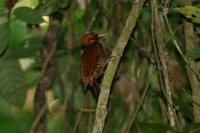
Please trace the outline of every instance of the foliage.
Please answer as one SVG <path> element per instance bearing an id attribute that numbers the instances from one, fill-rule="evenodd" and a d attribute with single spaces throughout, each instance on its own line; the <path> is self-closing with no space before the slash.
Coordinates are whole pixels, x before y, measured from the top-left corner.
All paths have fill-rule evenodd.
<path id="1" fill-rule="evenodd" d="M 22 112 L 16 109 L 15 111 L 11 111 L 11 109 L 10 105 L 0 98 L 0 106 L 4 108 L 0 108 L 0 132 L 9 133 L 13 132 L 18 133 L 22 133 L 29 132 L 29 130 L 33 121 L 33 114 L 28 112 L 22 111 Z"/>
<path id="2" fill-rule="evenodd" d="M 138 123 L 137 125 L 141 132 L 144 133 L 166 133 L 168 131 L 172 132 L 172 130 L 169 126 L 164 124 L 150 123 Z"/>
<path id="3" fill-rule="evenodd" d="M 0 43 L 0 54 L 2 54 L 4 50 L 8 47 L 8 45 L 10 42 L 10 36 L 11 38 L 10 34 L 11 32 L 9 23 L 3 23 L 5 24 L 1 24 L 0 27 L 1 36 L 0 37 L 1 42 Z"/>
<path id="4" fill-rule="evenodd" d="M 58 13 L 62 14 L 63 19 L 58 33 L 53 32 L 57 43 L 55 55 L 57 74 L 55 75 L 55 80 L 46 94 L 48 110 L 47 113 L 47 132 L 53 133 L 58 132 L 91 132 L 94 122 L 97 99 L 90 88 L 85 92 L 81 79 L 81 62 L 82 48 L 80 40 L 81 36 L 87 32 L 108 33 L 107 37 L 101 38 L 100 42 L 109 50 L 114 47 L 124 25 L 127 17 L 131 9 L 131 1 L 120 0 L 116 1 L 112 0 L 107 1 L 67 0 L 29 0 L 29 7 L 24 0 L 20 0 L 9 11 L 5 5 L 5 1 L 0 1 L 0 104 L 0 132 L 7 133 L 14 132 L 25 133 L 29 132 L 36 117 L 33 113 L 33 100 L 36 89 L 44 72 L 42 68 L 45 64 L 43 58 L 44 53 L 43 49 L 45 42 L 44 38 L 50 27 L 52 16 Z M 141 100 L 142 94 L 148 81 L 148 75 L 150 66 L 155 66 L 155 57 L 152 51 L 151 14 L 151 9 L 148 0 L 143 8 L 134 30 L 128 43 L 122 58 L 112 85 L 108 108 L 108 114 L 105 124 L 104 132 L 116 133 L 120 132 L 134 113 Z M 169 57 L 169 72 L 171 85 L 173 88 L 173 103 L 181 128 L 180 132 L 187 133 L 200 133 L 199 124 L 194 121 L 192 97 L 192 90 L 186 70 L 186 63 L 177 51 L 173 44 L 175 39 L 177 41 L 181 51 L 185 54 L 186 48 L 182 20 L 188 21 L 192 22 L 195 30 L 194 40 L 197 45 L 187 54 L 193 61 L 198 62 L 200 57 L 199 38 L 200 10 L 199 6 L 200 2 L 193 1 L 193 6 L 178 7 L 182 3 L 175 1 L 171 1 L 169 11 L 167 15 L 174 37 L 170 33 L 164 20 L 161 15 L 163 35 Z M 166 98 L 159 84 L 159 79 L 157 75 L 157 66 L 155 71 L 151 76 L 151 81 L 143 103 L 131 127 L 130 132 L 155 133 L 176 132 L 176 129 L 171 128 L 167 121 L 166 108 Z M 163 8 L 163 0 L 158 7 Z M 164 10 L 158 10 L 162 13 Z M 105 6 L 105 9 L 100 6 Z M 46 35 L 51 37 L 51 34 Z"/>
<path id="5" fill-rule="evenodd" d="M 191 51 L 190 56 L 192 59 L 196 59 L 200 58 L 200 48 L 196 47 L 198 48 L 195 48 Z"/>
<path id="6" fill-rule="evenodd" d="M 184 6 L 186 7 L 174 8 L 186 17 L 190 19 L 195 23 L 196 23 L 200 24 L 200 8 L 193 6 Z"/>
<path id="7" fill-rule="evenodd" d="M 32 8 L 26 7 L 20 7 L 16 9 L 15 10 L 14 15 L 15 13 L 16 18 L 30 24 L 38 24 L 43 22 L 44 21 L 42 17 L 42 16 L 39 11 L 31 9 Z"/>
<path id="8" fill-rule="evenodd" d="M 1 59 L 0 62 L 0 80 L 1 78 L 0 91 L 1 89 L 0 96 L 2 97 L 6 100 L 12 104 L 20 106 L 22 106 L 24 103 L 26 95 L 26 92 L 25 79 L 20 67 L 18 60 L 11 60 Z"/>

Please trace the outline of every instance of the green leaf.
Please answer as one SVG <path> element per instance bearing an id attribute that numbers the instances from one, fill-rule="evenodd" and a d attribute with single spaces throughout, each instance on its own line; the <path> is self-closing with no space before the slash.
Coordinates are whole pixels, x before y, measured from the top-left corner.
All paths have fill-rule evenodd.
<path id="1" fill-rule="evenodd" d="M 61 8 L 66 8 L 69 4 L 71 0 L 58 0 L 58 7 Z"/>
<path id="2" fill-rule="evenodd" d="M 44 14 L 42 15 L 48 15 L 46 16 L 50 15 L 58 10 L 57 0 L 51 0 L 49 1 L 45 1 L 45 3 L 41 2 L 43 3 L 40 3 L 38 7 L 36 8 Z"/>
<path id="3" fill-rule="evenodd" d="M 200 123 L 193 123 L 189 124 L 184 128 L 183 133 L 200 133 Z"/>
<path id="4" fill-rule="evenodd" d="M 192 107 L 191 103 L 187 102 L 184 101 L 176 98 L 173 98 L 173 102 L 175 105 L 179 107 L 179 109 L 183 114 L 183 115 L 192 120 L 193 120 L 193 114 Z"/>
<path id="5" fill-rule="evenodd" d="M 66 8 L 69 4 L 71 0 L 48 0 L 50 1 L 46 1 L 40 2 L 40 3 L 37 8 L 39 10 L 44 14 L 42 15 L 46 15 L 48 16 L 60 9 L 62 9 Z"/>
<path id="6" fill-rule="evenodd" d="M 0 34 L 1 32 L 0 37 L 0 56 L 2 54 L 9 44 L 11 39 L 11 29 L 9 23 L 5 23 L 1 25 L 0 26 Z"/>
<path id="7" fill-rule="evenodd" d="M 5 105 L 1 103 L 5 101 L 0 98 L 0 132 L 3 133 L 26 133 L 30 132 L 30 130 L 33 120 L 34 120 L 33 117 L 34 114 L 33 113 L 29 113 L 19 110 L 21 111 L 17 113 L 17 118 L 15 113 L 13 116 L 13 111 L 11 111 L 10 106 L 10 105 Z M 4 110 L 4 108 L 8 108 L 7 106 L 9 106 L 9 108 L 10 109 Z"/>
<path id="8" fill-rule="evenodd" d="M 2 16 L 7 15 L 9 11 L 8 10 L 6 7 L 2 6 L 0 6 L 0 16 Z"/>
<path id="9" fill-rule="evenodd" d="M 14 13 L 17 19 L 18 19 L 27 23 L 32 24 L 38 24 L 42 22 L 44 22 L 44 21 L 40 12 L 41 11 L 38 11 L 28 7 L 19 7 L 15 9 Z"/>
<path id="10" fill-rule="evenodd" d="M 0 97 L 1 97 L 6 101 L 11 104 L 18 106 L 23 106 L 25 99 L 26 95 L 25 78 L 19 64 L 18 60 L 10 60 L 1 58 L 0 61 Z"/>
<path id="11" fill-rule="evenodd" d="M 192 22 L 200 24 L 200 8 L 193 6 L 184 6 L 186 7 L 175 8 L 175 9 L 185 16 L 187 18 L 192 20 Z"/>
<path id="12" fill-rule="evenodd" d="M 9 46 L 11 47 L 15 47 L 16 45 L 24 40 L 26 39 L 24 38 L 27 38 L 29 34 L 28 35 L 27 27 L 26 23 L 23 22 L 19 20 L 15 20 L 10 23 L 10 24 L 12 32 L 12 36 L 11 43 Z"/>
<path id="13" fill-rule="evenodd" d="M 61 133 L 62 131 L 62 125 L 61 127 L 63 120 L 63 118 L 60 114 L 58 115 L 51 117 L 53 116 L 50 117 L 49 115 L 48 119 L 49 121 L 47 127 L 47 132 L 50 133 Z"/>
<path id="14" fill-rule="evenodd" d="M 0 25 L 7 22 L 8 20 L 8 12 L 9 12 L 7 8 L 3 6 L 0 6 Z"/>
<path id="15" fill-rule="evenodd" d="M 77 20 L 81 20 L 82 19 L 84 15 L 84 11 L 79 8 L 77 8 L 74 12 L 75 19 Z"/>
<path id="16" fill-rule="evenodd" d="M 0 6 L 4 6 L 5 4 L 5 0 L 1 0 L 0 2 Z"/>
<path id="17" fill-rule="evenodd" d="M 11 48 L 8 55 L 6 56 L 9 58 L 15 59 L 18 58 L 23 58 L 35 56 L 37 52 L 38 52 L 41 47 L 42 39 L 41 37 L 33 37 L 29 38 L 23 41 L 17 45 L 13 48 Z"/>
<path id="18" fill-rule="evenodd" d="M 150 123 L 149 123 L 139 122 L 141 123 L 137 123 L 137 125 L 138 129 L 142 132 L 140 133 L 166 133 L 168 131 L 172 131 L 172 130 L 168 125 L 164 124 Z"/>
<path id="19" fill-rule="evenodd" d="M 200 47 L 192 49 L 191 54 L 190 52 L 190 57 L 195 60 L 196 59 L 200 58 Z"/>

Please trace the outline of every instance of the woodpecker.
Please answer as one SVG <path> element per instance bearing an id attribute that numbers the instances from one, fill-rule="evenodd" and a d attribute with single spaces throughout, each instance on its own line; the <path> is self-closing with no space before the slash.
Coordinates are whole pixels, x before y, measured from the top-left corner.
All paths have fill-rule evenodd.
<path id="1" fill-rule="evenodd" d="M 106 55 L 103 47 L 99 41 L 105 34 L 102 34 L 100 35 L 96 33 L 87 33 L 89 34 L 85 34 L 81 39 L 82 44 L 83 48 L 82 63 L 81 69 L 82 73 L 82 81 L 84 84 L 86 89 L 88 85 L 93 88 L 95 92 L 100 91 L 98 88 L 97 83 L 97 79 L 102 75 L 107 63 Z"/>

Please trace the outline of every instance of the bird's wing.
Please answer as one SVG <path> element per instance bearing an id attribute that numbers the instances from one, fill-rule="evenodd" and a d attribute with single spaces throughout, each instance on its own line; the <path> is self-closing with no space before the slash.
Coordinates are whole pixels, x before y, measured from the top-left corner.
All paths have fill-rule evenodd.
<path id="1" fill-rule="evenodd" d="M 93 44 L 85 48 L 84 51 L 82 61 L 82 80 L 84 84 L 88 84 L 92 76 L 97 64 L 100 57 L 101 52 L 100 54 L 101 49 L 102 49 L 104 48 L 100 45 L 102 44 L 96 43 Z"/>

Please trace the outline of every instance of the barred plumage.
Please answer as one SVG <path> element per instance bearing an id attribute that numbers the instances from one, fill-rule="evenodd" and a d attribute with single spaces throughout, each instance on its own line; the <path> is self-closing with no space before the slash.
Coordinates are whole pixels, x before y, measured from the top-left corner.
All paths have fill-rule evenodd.
<path id="1" fill-rule="evenodd" d="M 96 80 L 100 77 L 103 72 L 106 65 L 105 54 L 103 46 L 97 41 L 100 39 L 100 38 L 98 34 L 94 33 L 91 33 L 87 34 L 82 37 L 82 41 L 84 48 L 84 50 L 82 58 L 82 79 L 83 83 L 87 86 L 89 84 L 92 88 L 96 89 Z"/>

